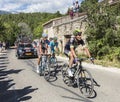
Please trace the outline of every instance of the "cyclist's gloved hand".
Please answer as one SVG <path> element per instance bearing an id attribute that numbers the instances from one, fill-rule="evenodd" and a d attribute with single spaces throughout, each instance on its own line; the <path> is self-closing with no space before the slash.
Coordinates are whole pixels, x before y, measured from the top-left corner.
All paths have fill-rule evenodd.
<path id="1" fill-rule="evenodd" d="M 78 62 L 79 58 L 76 57 L 75 60 L 75 62 Z"/>
<path id="2" fill-rule="evenodd" d="M 94 62 L 94 58 L 92 57 L 90 57 L 90 59 L 92 62 L 93 64 Z"/>

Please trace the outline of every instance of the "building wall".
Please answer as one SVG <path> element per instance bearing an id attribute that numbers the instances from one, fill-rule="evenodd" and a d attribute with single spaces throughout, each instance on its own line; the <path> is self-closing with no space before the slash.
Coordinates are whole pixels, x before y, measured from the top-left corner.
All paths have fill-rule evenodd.
<path id="1" fill-rule="evenodd" d="M 78 28 L 79 30 L 80 28 L 83 33 L 83 37 L 84 41 L 86 37 L 84 33 L 84 32 L 87 26 L 87 16 L 84 14 L 79 17 L 75 17 L 77 18 L 70 19 L 70 17 L 68 16 L 55 20 L 54 20 L 51 22 L 45 25 L 44 26 L 44 31 L 48 31 L 49 38 L 50 37 L 58 36 L 59 48 L 62 53 L 64 49 L 64 46 L 66 42 L 72 34 L 74 30 L 74 29 Z"/>
<path id="2" fill-rule="evenodd" d="M 48 38 L 53 37 L 54 37 L 53 24 L 53 22 L 48 23 L 46 26 L 43 27 L 43 32 L 47 33 L 48 34 Z"/>

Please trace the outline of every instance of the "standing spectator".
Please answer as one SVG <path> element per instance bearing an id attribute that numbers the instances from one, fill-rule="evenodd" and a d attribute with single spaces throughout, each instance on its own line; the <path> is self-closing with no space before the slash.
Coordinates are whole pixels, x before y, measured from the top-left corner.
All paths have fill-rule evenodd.
<path id="1" fill-rule="evenodd" d="M 74 15 L 73 9 L 73 6 L 70 8 L 69 8 L 68 12 L 71 18 L 72 20 Z"/>
<path id="2" fill-rule="evenodd" d="M 80 2 L 76 1 L 75 6 L 75 10 L 77 14 L 78 18 L 79 16 L 79 3 Z"/>
<path id="3" fill-rule="evenodd" d="M 10 45 L 10 44 L 7 40 L 6 45 L 6 49 L 8 49 Z"/>
<path id="4" fill-rule="evenodd" d="M 76 6 L 74 1 L 73 4 L 73 12 L 76 13 Z"/>
<path id="5" fill-rule="evenodd" d="M 2 52 L 2 42 L 0 40 L 0 52 Z"/>
<path id="6" fill-rule="evenodd" d="M 6 44 L 7 43 L 3 42 L 3 47 L 2 45 L 3 50 L 6 50 Z"/>

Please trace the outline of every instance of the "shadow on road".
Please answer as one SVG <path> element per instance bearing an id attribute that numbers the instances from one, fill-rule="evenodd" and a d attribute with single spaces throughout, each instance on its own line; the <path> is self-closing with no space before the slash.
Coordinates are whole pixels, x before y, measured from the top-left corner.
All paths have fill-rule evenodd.
<path id="1" fill-rule="evenodd" d="M 67 96 L 62 96 L 60 97 L 67 98 L 73 100 L 77 100 L 81 102 L 94 102 L 88 99 L 83 97 L 77 93 L 69 89 L 64 87 L 65 86 L 57 85 L 56 85 L 50 82 L 50 84 L 54 86 L 62 89 L 73 94 L 74 95 L 78 97 L 74 98 L 76 97 L 72 97 L 65 95 Z"/>
<path id="2" fill-rule="evenodd" d="M 63 63 L 63 61 L 58 61 L 56 62 L 60 64 L 56 64 L 55 68 L 51 68 L 50 71 L 51 69 L 51 73 L 50 77 L 49 82 L 53 82 L 57 80 L 59 75 L 60 75 L 59 72 L 61 72 L 62 65 L 59 63 Z M 37 62 L 36 60 L 36 64 L 33 60 L 29 59 L 24 61 L 28 64 L 27 65 L 31 67 L 34 72 L 36 72 Z"/>
<path id="3" fill-rule="evenodd" d="M 13 79 L 11 77 L 10 79 L 10 74 L 16 74 L 18 75 L 23 69 L 16 70 L 14 69 L 7 70 L 9 69 L 7 69 L 9 65 L 9 61 L 7 55 L 5 54 L 6 55 L 2 55 L 4 54 L 0 55 L 0 102 L 19 102 L 28 100 L 32 98 L 31 96 L 27 96 L 28 94 L 38 89 L 36 88 L 32 88 L 32 86 L 28 86 L 23 88 L 24 89 L 15 89 L 15 84 Z"/>
<path id="4" fill-rule="evenodd" d="M 1 93 L 0 96 L 0 100 L 2 100 L 2 102 L 19 102 L 28 100 L 32 98 L 31 96 L 25 96 L 28 94 L 35 91 L 36 89 L 37 91 L 37 88 L 33 88 L 35 89 L 31 88 L 31 86 L 29 86 L 22 89 L 19 89 L 7 90 L 6 91 Z"/>

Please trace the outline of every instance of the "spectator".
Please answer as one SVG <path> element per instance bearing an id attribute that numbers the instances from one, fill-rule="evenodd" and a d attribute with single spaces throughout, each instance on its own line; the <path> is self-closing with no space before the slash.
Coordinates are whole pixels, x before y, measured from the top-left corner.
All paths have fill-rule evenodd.
<path id="1" fill-rule="evenodd" d="M 10 44 L 7 40 L 6 45 L 6 49 L 8 49 L 10 45 Z"/>
<path id="2" fill-rule="evenodd" d="M 2 50 L 6 50 L 6 43 L 5 42 L 1 43 L 3 44 L 2 48 L 4 49 Z"/>
<path id="3" fill-rule="evenodd" d="M 73 3 L 73 12 L 76 13 L 76 7 L 74 6 L 76 6 L 74 1 Z"/>
<path id="4" fill-rule="evenodd" d="M 0 40 L 0 52 L 2 52 L 2 42 Z"/>
<path id="5" fill-rule="evenodd" d="M 71 18 L 72 20 L 74 15 L 73 9 L 73 6 L 70 8 L 69 8 L 68 12 Z"/>
<path id="6" fill-rule="evenodd" d="M 79 15 L 79 3 L 80 2 L 76 1 L 75 6 L 75 10 L 77 14 L 78 17 Z"/>

